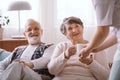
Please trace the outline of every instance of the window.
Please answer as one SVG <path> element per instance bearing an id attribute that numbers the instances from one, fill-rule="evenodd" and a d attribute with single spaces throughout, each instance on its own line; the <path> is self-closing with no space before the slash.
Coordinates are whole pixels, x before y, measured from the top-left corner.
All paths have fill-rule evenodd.
<path id="1" fill-rule="evenodd" d="M 83 22 L 85 26 L 89 27 L 94 26 L 96 25 L 96 21 L 95 12 L 92 4 L 92 0 L 57 0 L 57 18 L 60 23 L 62 19 L 63 20 L 65 17 L 74 16 L 79 17 Z"/>

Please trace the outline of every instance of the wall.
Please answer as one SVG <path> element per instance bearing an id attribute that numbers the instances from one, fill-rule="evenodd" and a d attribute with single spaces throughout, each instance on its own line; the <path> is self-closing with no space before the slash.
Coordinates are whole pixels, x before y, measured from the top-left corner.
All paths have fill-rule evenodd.
<path id="1" fill-rule="evenodd" d="M 13 36 L 18 35 L 23 33 L 23 29 L 21 29 L 21 33 L 19 33 L 17 28 L 3 28 L 3 38 L 11 38 L 11 36 Z"/>

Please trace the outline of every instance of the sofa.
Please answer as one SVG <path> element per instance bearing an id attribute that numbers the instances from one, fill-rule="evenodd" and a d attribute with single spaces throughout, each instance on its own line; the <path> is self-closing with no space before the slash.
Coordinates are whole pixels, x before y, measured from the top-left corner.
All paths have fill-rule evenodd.
<path id="1" fill-rule="evenodd" d="M 3 49 L 0 49 L 0 61 L 1 61 L 6 58 L 6 57 L 10 55 L 11 52 L 7 51 Z"/>

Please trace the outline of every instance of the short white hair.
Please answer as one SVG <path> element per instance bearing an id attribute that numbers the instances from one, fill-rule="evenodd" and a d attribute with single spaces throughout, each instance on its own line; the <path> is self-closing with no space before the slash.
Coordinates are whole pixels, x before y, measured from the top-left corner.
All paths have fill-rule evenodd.
<path id="1" fill-rule="evenodd" d="M 33 19 L 28 19 L 25 24 L 25 26 L 24 24 L 25 28 L 31 23 L 37 23 L 41 30 L 41 26 L 39 22 Z"/>

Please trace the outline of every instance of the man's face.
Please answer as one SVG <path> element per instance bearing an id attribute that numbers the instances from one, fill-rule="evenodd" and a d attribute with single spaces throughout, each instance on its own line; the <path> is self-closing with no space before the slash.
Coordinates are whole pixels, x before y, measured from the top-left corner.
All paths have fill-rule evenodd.
<path id="1" fill-rule="evenodd" d="M 39 25 L 38 23 L 34 22 L 29 22 L 26 27 L 24 34 L 27 39 L 29 44 L 34 45 L 36 45 L 40 43 L 41 42 L 42 30 Z"/>

